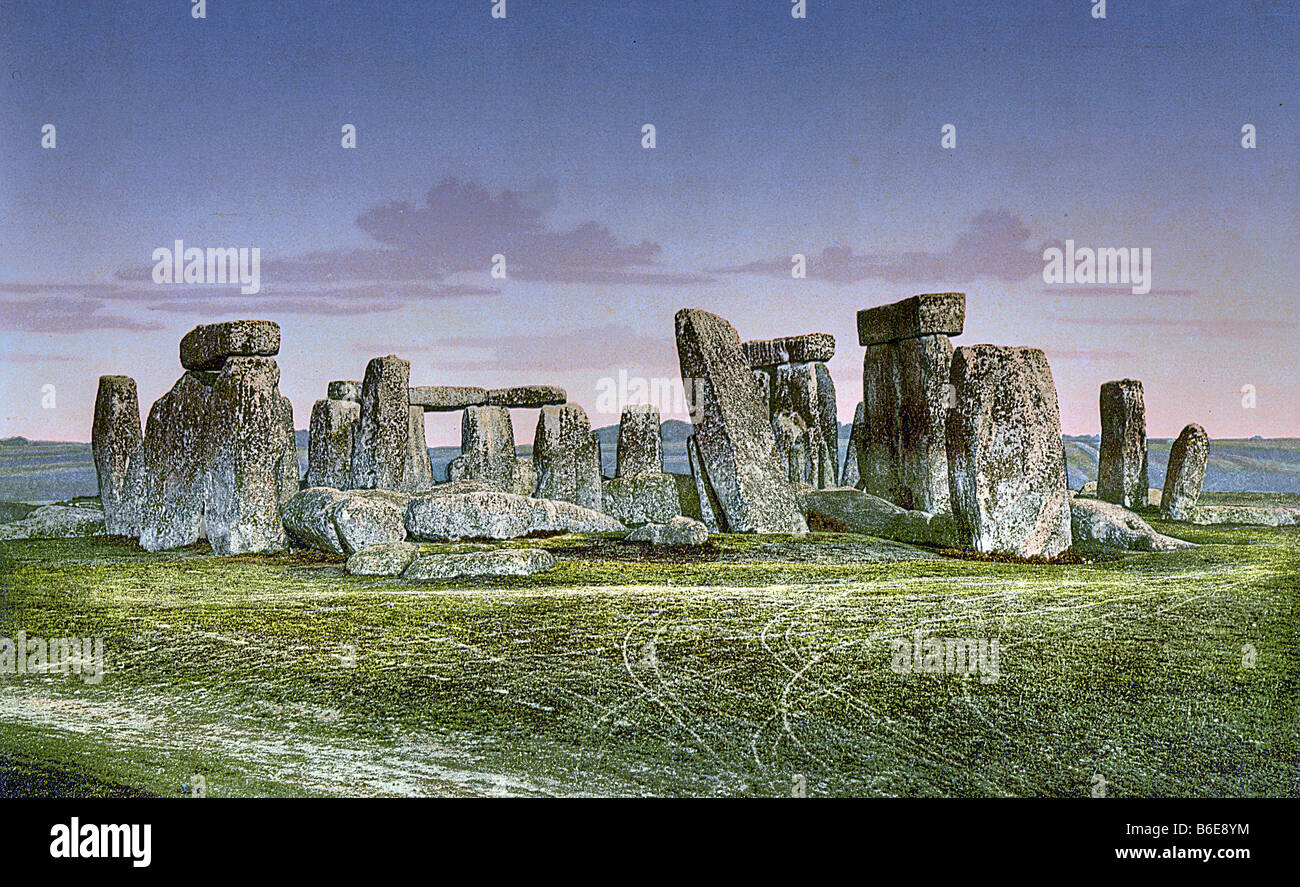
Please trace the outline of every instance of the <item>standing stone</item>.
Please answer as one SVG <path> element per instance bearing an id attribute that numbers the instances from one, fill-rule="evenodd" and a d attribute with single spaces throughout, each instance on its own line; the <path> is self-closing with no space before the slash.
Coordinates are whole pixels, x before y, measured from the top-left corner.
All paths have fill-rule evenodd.
<path id="1" fill-rule="evenodd" d="M 1102 429 L 1098 471 L 1098 498 L 1129 508 L 1145 506 L 1149 487 L 1145 413 L 1142 384 L 1139 380 L 1126 379 L 1102 384 L 1100 396 L 1100 408 Z"/>
<path id="2" fill-rule="evenodd" d="M 372 359 L 368 364 L 363 382 L 360 415 L 355 434 L 352 469 L 354 486 L 358 488 L 399 490 L 404 488 L 410 434 L 409 361 L 390 355 Z"/>
<path id="3" fill-rule="evenodd" d="M 277 323 L 261 320 L 242 320 L 200 325 L 185 335 L 180 344 L 180 358 L 183 367 L 188 370 L 220 370 L 228 357 L 264 356 L 271 357 L 277 355 L 280 347 L 280 329 Z"/>
<path id="4" fill-rule="evenodd" d="M 588 416 L 579 404 L 568 403 L 560 406 L 548 405 L 542 408 L 536 428 L 533 455 L 538 481 L 535 495 L 539 498 L 571 502 L 598 511 L 602 510 L 603 500 L 599 439 L 592 433 Z"/>
<path id="5" fill-rule="evenodd" d="M 863 440 L 865 429 L 865 405 L 862 401 L 856 407 L 841 474 L 840 486 L 844 487 L 857 488 L 861 486 L 861 462 Z"/>
<path id="6" fill-rule="evenodd" d="M 298 448 L 292 402 L 289 398 L 279 394 L 279 416 L 282 429 L 281 448 L 278 469 L 278 483 L 280 506 L 284 505 L 299 491 L 301 478 L 299 470 Z"/>
<path id="7" fill-rule="evenodd" d="M 404 482 L 403 489 L 410 492 L 429 488 L 433 486 L 433 476 L 431 460 L 427 443 L 424 416 L 424 410 L 421 406 L 411 405 L 409 411 L 407 467 Z"/>
<path id="8" fill-rule="evenodd" d="M 896 469 L 902 501 L 896 502 L 905 508 L 933 513 L 950 512 L 945 426 L 948 403 L 948 389 L 953 348 L 947 336 L 924 336 L 896 342 L 900 376 L 898 411 L 899 415 Z"/>
<path id="9" fill-rule="evenodd" d="M 359 404 L 361 400 L 361 389 L 362 385 L 361 381 L 345 380 L 336 380 L 328 383 L 327 390 L 327 398 L 330 400 L 351 401 Z"/>
<path id="10" fill-rule="evenodd" d="M 1207 433 L 1200 425 L 1193 423 L 1186 426 L 1172 445 L 1168 462 L 1161 501 L 1161 516 L 1168 520 L 1189 521 L 1202 489 L 1208 458 L 1209 443 Z"/>
<path id="11" fill-rule="evenodd" d="M 461 455 L 452 460 L 448 467 L 448 481 L 481 480 L 491 484 L 499 490 L 513 492 L 516 487 L 517 461 L 511 417 L 507 408 L 496 406 L 472 406 L 463 411 L 461 427 Z M 531 489 L 524 495 L 531 495 Z"/>
<path id="12" fill-rule="evenodd" d="M 207 441 L 208 405 L 215 374 L 191 371 L 185 373 L 172 388 L 152 405 L 138 459 L 131 466 L 132 485 L 138 487 L 141 506 L 140 545 L 148 552 L 190 545 L 202 537 L 204 524 L 204 488 L 207 465 Z"/>
<path id="13" fill-rule="evenodd" d="M 209 462 L 204 485 L 204 512 L 208 538 L 215 554 L 225 555 L 284 550 L 287 541 L 280 516 L 285 425 L 281 397 L 278 391 L 279 369 L 274 360 L 266 357 L 228 357 L 208 396 Z"/>
<path id="14" fill-rule="evenodd" d="M 774 418 L 784 413 L 799 417 L 802 426 L 815 432 L 809 443 L 810 456 L 817 467 L 818 480 L 809 481 L 818 486 L 835 486 L 838 475 L 838 421 L 835 386 L 825 363 L 819 362 L 780 364 L 774 371 L 771 404 Z M 829 456 L 829 466 L 822 467 L 823 457 L 817 456 L 824 445 Z"/>
<path id="15" fill-rule="evenodd" d="M 341 491 L 352 487 L 351 465 L 355 429 L 360 416 L 360 403 L 349 400 L 323 399 L 314 403 L 310 423 L 306 488 L 325 487 Z"/>
<path id="16" fill-rule="evenodd" d="M 655 406 L 646 404 L 624 406 L 620 420 L 616 459 L 616 477 L 622 477 L 645 473 L 661 473 L 663 469 L 662 448 L 659 411 Z"/>
<path id="17" fill-rule="evenodd" d="M 779 465 L 770 417 L 734 329 L 725 319 L 700 310 L 683 308 L 674 317 L 680 368 L 685 389 L 694 392 L 693 416 L 697 456 L 704 476 L 722 511 L 717 521 L 727 532 L 801 533 L 807 530 L 785 470 Z"/>
<path id="18" fill-rule="evenodd" d="M 1066 485 L 1058 401 L 1050 368 L 1042 350 L 978 345 L 955 349 L 950 377 L 955 390 L 955 407 L 948 412 L 946 432 L 953 513 L 973 548 L 979 552 L 1024 557 L 1055 558 L 1071 546 L 1071 518 Z"/>
<path id="19" fill-rule="evenodd" d="M 139 507 L 134 494 L 128 486 L 129 465 L 141 446 L 142 438 L 140 417 L 135 380 L 125 376 L 100 376 L 92 429 L 92 448 L 98 479 L 98 487 L 104 514 L 106 532 L 111 535 L 139 536 Z"/>
<path id="20" fill-rule="evenodd" d="M 722 511 L 721 506 L 711 489 L 700 458 L 694 434 L 687 438 L 686 447 L 688 463 L 694 483 L 700 518 L 710 532 L 719 532 L 718 516 Z"/>

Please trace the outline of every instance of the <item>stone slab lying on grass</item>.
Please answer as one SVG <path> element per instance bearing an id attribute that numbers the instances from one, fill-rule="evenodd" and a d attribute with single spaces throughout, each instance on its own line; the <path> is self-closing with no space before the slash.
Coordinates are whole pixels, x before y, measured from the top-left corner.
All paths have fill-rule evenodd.
<path id="1" fill-rule="evenodd" d="M 555 557 L 548 552 L 540 549 L 501 549 L 497 550 L 451 554 L 433 554 L 420 556 L 411 563 L 402 574 L 405 579 L 417 581 L 428 581 L 491 576 L 526 576 L 554 569 L 557 564 Z"/>
<path id="2" fill-rule="evenodd" d="M 1160 534 L 1144 520 L 1121 506 L 1098 499 L 1075 499 L 1070 502 L 1073 547 L 1077 553 L 1087 555 L 1112 554 L 1130 551 L 1166 551 L 1193 548 L 1193 543 Z"/>
<path id="3" fill-rule="evenodd" d="M 678 480 L 674 476 L 660 472 L 617 477 L 605 480 L 603 486 L 603 511 L 630 526 L 652 523 L 664 523 L 681 513 L 681 505 Z"/>
<path id="4" fill-rule="evenodd" d="M 105 531 L 104 513 L 100 508 L 76 506 L 46 505 L 37 508 L 21 520 L 0 526 L 0 540 L 41 539 L 103 535 Z"/>
<path id="5" fill-rule="evenodd" d="M 412 538 L 436 541 L 482 538 L 504 539 L 521 537 L 534 533 L 593 533 L 626 530 L 625 526 L 612 517 L 574 503 L 542 499 L 501 492 L 484 492 L 443 495 L 427 490 L 412 497 L 406 511 L 405 520 L 407 532 Z"/>
<path id="6" fill-rule="evenodd" d="M 710 533 L 703 523 L 684 516 L 677 516 L 664 523 L 655 523 L 647 524 L 634 530 L 626 537 L 625 541 L 669 546 L 678 545 L 698 546 L 707 542 Z"/>
<path id="7" fill-rule="evenodd" d="M 400 541 L 405 538 L 405 512 L 410 496 L 399 491 L 381 490 L 363 490 L 341 491 L 328 488 L 310 488 L 297 493 L 281 510 L 281 518 L 287 532 L 301 543 L 313 548 L 348 555 L 376 543 Z"/>
<path id="8" fill-rule="evenodd" d="M 881 498 L 853 488 L 840 487 L 821 490 L 805 489 L 796 493 L 800 509 L 813 528 L 826 530 L 850 532 L 883 537 L 897 516 L 904 513 L 905 509 Z"/>
<path id="9" fill-rule="evenodd" d="M 1258 506 L 1214 505 L 1212 506 L 1197 506 L 1191 509 L 1191 522 L 1199 525 L 1234 524 L 1261 526 L 1300 526 L 1300 508 L 1277 506 Z"/>
<path id="10" fill-rule="evenodd" d="M 354 552 L 348 559 L 344 568 L 348 574 L 362 576 L 397 576 L 407 569 L 415 559 L 419 550 L 416 544 L 405 541 L 396 541 L 373 544 Z"/>

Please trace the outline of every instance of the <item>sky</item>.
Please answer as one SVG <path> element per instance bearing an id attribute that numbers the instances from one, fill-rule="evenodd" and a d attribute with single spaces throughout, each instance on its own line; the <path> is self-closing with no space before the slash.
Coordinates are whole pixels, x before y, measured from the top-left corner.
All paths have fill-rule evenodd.
<path id="1" fill-rule="evenodd" d="M 561 384 L 600 427 L 619 420 L 598 398 L 611 379 L 679 379 L 672 315 L 687 306 L 725 316 L 745 339 L 826 331 L 838 341 L 830 366 L 844 423 L 863 394 L 855 312 L 925 292 L 966 292 L 966 331 L 953 342 L 1044 347 L 1057 385 L 1065 433 L 1097 433 L 1099 385 L 1123 377 L 1144 381 L 1149 435 L 1168 438 L 1194 420 L 1216 437 L 1300 437 L 1300 254 L 1300 7 L 1289 0 L 1208 3 L 1108 0 L 1105 19 L 1093 18 L 1094 0 L 979 3 L 806 1 L 806 18 L 793 18 L 789 0 L 619 2 L 506 0 L 506 18 L 492 17 L 493 2 L 254 2 L 207 0 L 204 20 L 192 17 L 192 0 L 116 0 L 112 3 L 4 1 L 0 18 L 0 436 L 88 441 L 98 376 L 123 373 L 136 378 L 143 412 L 179 378 L 178 341 L 195 324 L 248 317 L 281 323 L 280 381 L 302 429 L 330 379 L 360 379 L 370 357 L 393 353 L 411 360 L 411 384 Z M 1071 239 L 1080 247 L 1151 250 L 1150 293 L 1126 285 L 1045 283 L 1043 250 Z M 260 293 L 229 285 L 155 283 L 153 253 L 181 239 L 187 247 L 260 249 Z M 458 444 L 458 415 L 429 415 L 430 444 Z M 516 439 L 530 441 L 536 412 L 516 412 Z M 807 277 L 791 277 L 792 255 L 807 256 Z M 356 148 L 341 146 L 343 125 L 356 126 Z M 492 256 L 505 256 L 505 278 L 492 276 Z M 44 125 L 55 125 L 55 147 L 42 147 Z M 940 143 L 944 125 L 955 127 L 955 148 Z M 1255 148 L 1242 147 L 1244 125 L 1254 126 Z M 655 147 L 643 147 L 643 126 L 655 126 Z"/>

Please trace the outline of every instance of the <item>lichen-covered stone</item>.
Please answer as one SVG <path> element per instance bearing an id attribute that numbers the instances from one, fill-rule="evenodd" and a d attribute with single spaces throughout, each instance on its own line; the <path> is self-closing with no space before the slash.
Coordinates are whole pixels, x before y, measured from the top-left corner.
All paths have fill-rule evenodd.
<path id="1" fill-rule="evenodd" d="M 799 505 L 810 525 L 824 530 L 857 533 L 885 538 L 892 521 L 896 516 L 903 513 L 904 509 L 888 501 L 852 488 L 804 489 L 797 494 Z"/>
<path id="2" fill-rule="evenodd" d="M 360 403 L 351 400 L 321 399 L 314 404 L 309 428 L 308 467 L 305 483 L 307 487 L 329 487 L 340 490 L 352 487 L 352 461 L 355 429 L 360 417 Z"/>
<path id="3" fill-rule="evenodd" d="M 681 508 L 678 483 L 674 476 L 661 472 L 643 472 L 604 480 L 603 511 L 630 527 L 648 523 L 663 523 L 680 514 Z"/>
<path id="4" fill-rule="evenodd" d="M 560 405 L 567 402 L 567 394 L 564 389 L 552 386 L 533 385 L 488 390 L 487 405 L 511 408 L 538 408 L 550 405 Z"/>
<path id="5" fill-rule="evenodd" d="M 865 402 L 859 402 L 856 408 L 841 472 L 839 485 L 843 487 L 858 488 L 861 484 L 861 464 L 863 441 L 865 433 Z"/>
<path id="6" fill-rule="evenodd" d="M 1200 425 L 1194 423 L 1186 426 L 1171 447 L 1160 504 L 1162 518 L 1169 520 L 1189 521 L 1201 493 L 1208 461 L 1209 441 L 1207 433 Z"/>
<path id="7" fill-rule="evenodd" d="M 775 367 L 783 364 L 830 361 L 835 352 L 835 338 L 829 333 L 811 333 L 797 336 L 783 337 L 771 340 L 753 340 L 742 343 L 742 349 L 751 368 Z"/>
<path id="8" fill-rule="evenodd" d="M 141 422 L 135 380 L 125 376 L 100 376 L 92 428 L 92 448 L 98 480 L 98 486 L 107 532 L 111 535 L 138 536 L 140 519 L 137 493 L 128 487 L 129 464 L 137 454 L 142 442 Z"/>
<path id="9" fill-rule="evenodd" d="M 133 461 L 131 471 L 133 487 L 139 490 L 141 528 L 139 542 L 146 551 L 156 551 L 188 545 L 200 540 L 204 525 L 204 483 L 209 461 L 207 447 L 208 404 L 214 379 L 213 374 L 191 371 L 185 373 L 172 388 L 152 405 L 146 425 L 138 462 Z"/>
<path id="10" fill-rule="evenodd" d="M 1252 526 L 1300 526 L 1300 508 L 1281 506 L 1256 506 L 1224 505 L 1212 506 L 1198 505 L 1192 509 L 1191 522 L 1200 525 L 1233 524 Z"/>
<path id="11" fill-rule="evenodd" d="M 572 503 L 532 498 L 501 492 L 484 492 L 441 495 L 434 490 L 419 493 L 412 497 L 406 511 L 405 520 L 408 536 L 415 539 L 438 541 L 481 538 L 514 538 L 536 533 L 597 533 L 626 529 L 623 524 L 609 516 Z"/>
<path id="12" fill-rule="evenodd" d="M 508 408 L 497 406 L 468 407 L 462 414 L 461 427 L 461 455 L 452 460 L 448 467 L 450 481 L 473 480 L 485 481 L 502 491 L 515 491 L 518 468 L 512 423 Z"/>
<path id="13" fill-rule="evenodd" d="M 647 404 L 637 404 L 624 406 L 620 419 L 616 458 L 616 477 L 627 477 L 644 473 L 663 473 L 663 465 L 660 415 L 657 407 Z"/>
<path id="14" fill-rule="evenodd" d="M 561 406 L 546 406 L 542 408 L 536 428 L 533 452 L 533 461 L 537 471 L 536 497 L 570 502 L 598 511 L 602 509 L 602 481 L 599 442 L 591 430 L 589 419 L 579 404 L 565 404 Z"/>
<path id="15" fill-rule="evenodd" d="M 340 553 L 344 553 L 344 548 L 333 519 L 334 508 L 343 501 L 345 494 L 340 490 L 324 487 L 311 487 L 301 491 L 289 500 L 281 509 L 281 520 L 288 534 L 302 544 L 315 549 Z"/>
<path id="16" fill-rule="evenodd" d="M 1040 349 L 978 345 L 958 348 L 953 356 L 951 377 L 955 392 L 955 407 L 949 411 L 946 430 L 952 503 L 955 516 L 976 551 L 1027 558 L 1055 558 L 1071 546 L 1071 522 L 1057 394 L 1048 361 Z"/>
<path id="17" fill-rule="evenodd" d="M 406 499 L 396 500 L 366 494 L 380 491 L 351 491 L 332 507 L 332 520 L 344 552 L 349 554 L 379 543 L 403 541 L 406 537 L 405 522 Z"/>
<path id="18" fill-rule="evenodd" d="M 352 483 L 357 488 L 403 489 L 406 477 L 410 434 L 409 361 L 390 355 L 372 359 L 368 364 L 363 382 L 360 416 L 354 437 Z"/>
<path id="19" fill-rule="evenodd" d="M 783 364 L 774 369 L 770 404 L 774 419 L 783 414 L 798 416 L 803 427 L 816 430 L 817 435 L 809 440 L 807 446 L 809 462 L 815 467 L 808 482 L 821 487 L 835 486 L 839 475 L 838 456 L 838 419 L 835 386 L 826 365 L 820 362 Z M 826 447 L 825 453 L 819 453 L 822 444 Z M 802 480 L 791 474 L 791 480 Z M 823 464 L 828 458 L 829 466 Z"/>
<path id="20" fill-rule="evenodd" d="M 52 539 L 101 535 L 105 533 L 105 515 L 102 509 L 84 506 L 46 505 L 36 508 L 21 520 L 0 525 L 0 541 L 27 539 Z"/>
<path id="21" fill-rule="evenodd" d="M 684 516 L 676 516 L 663 523 L 650 523 L 636 529 L 625 537 L 625 541 L 665 546 L 700 546 L 708 541 L 709 531 L 703 523 Z"/>
<path id="22" fill-rule="evenodd" d="M 1145 506 L 1149 486 L 1145 412 L 1142 383 L 1137 380 L 1125 379 L 1102 384 L 1100 395 L 1100 408 L 1102 429 L 1098 470 L 1098 498 L 1128 508 Z"/>
<path id="23" fill-rule="evenodd" d="M 444 412 L 461 410 L 471 406 L 482 406 L 488 404 L 489 394 L 487 389 L 479 387 L 461 386 L 416 386 L 409 389 L 409 404 L 430 412 Z"/>
<path id="24" fill-rule="evenodd" d="M 778 459 L 769 408 L 764 404 L 734 328 L 721 317 L 696 309 L 683 309 L 674 317 L 681 375 L 687 390 L 694 392 L 693 414 L 695 450 L 713 500 L 719 508 L 717 523 L 727 532 L 806 533 L 806 524 L 796 505 L 791 484 Z"/>
<path id="25" fill-rule="evenodd" d="M 346 561 L 344 568 L 347 574 L 361 576 L 397 576 L 407 569 L 417 556 L 419 548 L 416 544 L 404 541 L 394 541 L 374 544 L 356 551 Z"/>
<path id="26" fill-rule="evenodd" d="M 526 576 L 554 569 L 558 565 L 555 556 L 541 549 L 494 549 L 496 550 L 448 554 L 428 554 L 417 557 L 403 573 L 403 578 L 414 581 L 443 581 L 451 579 L 502 576 Z"/>
<path id="27" fill-rule="evenodd" d="M 409 411 L 408 448 L 406 467 L 402 488 L 407 491 L 413 491 L 430 488 L 434 485 L 432 465 L 427 443 L 424 416 L 424 410 L 418 406 L 410 406 Z"/>
<path id="28" fill-rule="evenodd" d="M 328 382 L 327 391 L 327 399 L 354 402 L 360 404 L 361 398 L 362 382 L 353 380 L 337 380 Z"/>
<path id="29" fill-rule="evenodd" d="M 965 295 L 961 293 L 936 293 L 918 295 L 892 304 L 861 310 L 857 314 L 859 345 L 870 346 L 925 336 L 953 336 L 962 334 L 965 314 Z"/>
<path id="30" fill-rule="evenodd" d="M 280 328 L 275 322 L 263 320 L 240 320 L 200 325 L 184 336 L 180 344 L 180 359 L 183 367 L 188 370 L 220 370 L 228 357 L 274 357 L 280 349 Z"/>
<path id="31" fill-rule="evenodd" d="M 1194 544 L 1158 533 L 1144 520 L 1121 506 L 1098 499 L 1076 498 L 1070 502 L 1073 546 L 1078 553 L 1086 555 L 1101 555 L 1135 551 L 1165 551 L 1192 548 Z"/>

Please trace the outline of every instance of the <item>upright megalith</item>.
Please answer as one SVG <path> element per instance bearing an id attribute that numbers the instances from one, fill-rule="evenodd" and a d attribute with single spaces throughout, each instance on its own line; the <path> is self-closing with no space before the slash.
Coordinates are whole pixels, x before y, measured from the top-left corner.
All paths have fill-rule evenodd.
<path id="1" fill-rule="evenodd" d="M 369 360 L 362 385 L 360 415 L 355 433 L 352 466 L 353 486 L 358 488 L 404 490 L 410 439 L 409 361 L 390 355 Z"/>
<path id="2" fill-rule="evenodd" d="M 496 406 L 470 406 L 462 413 L 461 436 L 461 454 L 448 465 L 448 481 L 476 480 L 485 482 L 502 491 L 531 496 L 535 485 L 535 476 L 520 464 L 524 461 L 517 457 L 512 423 L 508 408 Z"/>
<path id="3" fill-rule="evenodd" d="M 316 400 L 311 415 L 308 446 L 308 466 L 305 484 L 307 488 L 322 487 L 344 490 L 352 487 L 352 460 L 355 430 L 360 417 L 360 403 L 349 399 L 329 399 Z"/>
<path id="4" fill-rule="evenodd" d="M 820 487 L 834 487 L 838 476 L 838 422 L 834 384 L 825 362 L 834 356 L 835 340 L 829 333 L 813 333 L 770 340 L 755 340 L 742 343 L 742 349 L 760 389 L 760 398 L 770 412 L 779 463 L 788 467 L 788 480 Z"/>
<path id="5" fill-rule="evenodd" d="M 861 462 L 865 429 L 865 402 L 859 402 L 856 407 L 841 472 L 840 486 L 844 487 L 857 488 L 861 485 Z"/>
<path id="6" fill-rule="evenodd" d="M 299 491 L 301 478 L 299 466 L 297 440 L 292 402 L 289 398 L 279 394 L 277 389 L 278 405 L 278 413 L 281 429 L 277 475 L 280 503 L 284 504 Z"/>
<path id="7" fill-rule="evenodd" d="M 599 441 L 593 433 L 585 410 L 579 404 L 568 403 L 561 405 L 546 405 L 541 410 L 535 432 L 533 460 L 537 473 L 536 497 L 546 499 L 571 502 L 598 511 L 602 510 L 603 498 Z"/>
<path id="8" fill-rule="evenodd" d="M 240 320 L 200 325 L 185 335 L 180 344 L 180 358 L 183 367 L 188 370 L 220 370 L 228 357 L 272 357 L 278 354 L 281 340 L 279 325 L 271 321 L 259 320 Z"/>
<path id="9" fill-rule="evenodd" d="M 1071 520 L 1057 394 L 1047 357 L 1040 349 L 976 345 L 955 349 L 950 376 L 954 391 L 954 407 L 947 412 L 946 437 L 953 514 L 971 546 L 979 552 L 1024 557 L 1054 558 L 1071 546 Z"/>
<path id="10" fill-rule="evenodd" d="M 265 357 L 229 357 L 214 382 L 208 394 L 209 435 L 207 451 L 209 460 L 204 483 L 204 513 L 207 535 L 214 553 L 222 555 L 280 551 L 286 547 L 286 538 L 280 516 L 280 505 L 297 492 L 295 468 L 293 489 L 284 497 L 287 475 L 282 471 L 285 441 L 283 408 L 278 390 L 279 370 L 275 360 Z"/>
<path id="11" fill-rule="evenodd" d="M 950 511 L 945 428 L 949 379 L 953 348 L 948 337 L 963 332 L 966 299 L 962 293 L 922 294 L 899 302 L 858 312 L 859 343 L 866 346 L 863 373 L 864 430 L 860 453 L 860 485 L 865 491 L 909 509 L 940 513 Z"/>
<path id="12" fill-rule="evenodd" d="M 1202 489 L 1208 460 L 1209 442 L 1207 432 L 1198 424 L 1193 423 L 1186 426 L 1172 445 L 1167 466 L 1160 508 L 1162 517 L 1169 520 L 1190 520 Z"/>
<path id="13" fill-rule="evenodd" d="M 92 448 L 98 479 L 98 487 L 104 514 L 106 532 L 111 535 L 139 536 L 139 511 L 136 493 L 128 485 L 130 462 L 136 457 L 142 441 L 141 422 L 135 381 L 129 376 L 100 376 L 92 428 Z"/>
<path id="14" fill-rule="evenodd" d="M 216 374 L 196 371 L 185 372 L 172 388 L 151 406 L 139 455 L 130 467 L 131 487 L 140 490 L 140 545 L 149 552 L 189 545 L 201 539 L 204 527 L 204 487 L 209 459 L 207 454 L 209 401 Z"/>
<path id="15" fill-rule="evenodd" d="M 421 406 L 411 405 L 409 411 L 407 466 L 403 481 L 402 489 L 409 492 L 431 488 L 433 484 L 432 465 L 427 443 L 424 417 L 425 411 Z"/>
<path id="16" fill-rule="evenodd" d="M 1129 508 L 1145 506 L 1149 487 L 1145 410 L 1142 383 L 1134 378 L 1103 383 L 1100 390 L 1101 438 L 1098 471 L 1098 498 Z"/>
<path id="17" fill-rule="evenodd" d="M 772 533 L 806 532 L 807 525 L 799 511 L 785 467 L 779 464 L 769 408 L 764 404 L 735 329 L 721 317 L 696 309 L 681 309 L 675 316 L 676 343 L 685 390 L 693 392 L 692 414 L 696 457 L 691 464 L 701 472 L 696 479 L 716 502 L 721 513 L 715 516 L 719 528 L 726 531 Z"/>
<path id="18" fill-rule="evenodd" d="M 655 406 L 648 404 L 625 405 L 621 413 L 617 443 L 616 462 L 616 476 L 621 477 L 647 473 L 661 473 L 663 469 L 660 414 Z"/>

